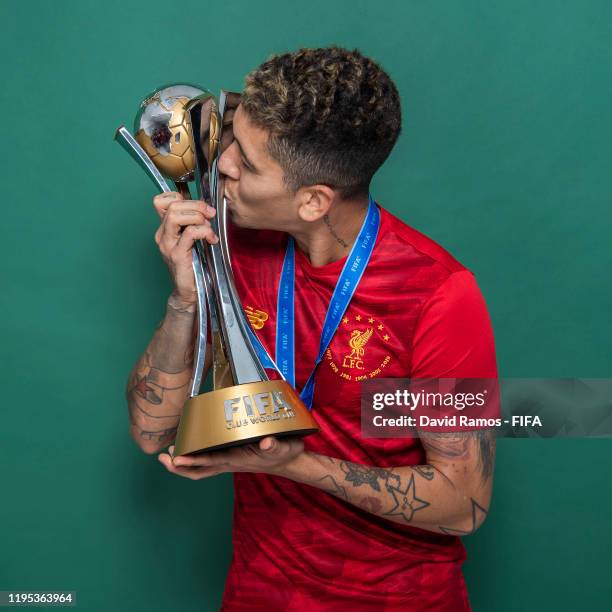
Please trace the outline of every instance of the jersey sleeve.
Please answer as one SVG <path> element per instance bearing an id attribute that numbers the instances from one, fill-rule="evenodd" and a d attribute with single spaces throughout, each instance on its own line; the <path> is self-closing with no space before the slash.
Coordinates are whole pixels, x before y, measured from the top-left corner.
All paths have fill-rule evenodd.
<path id="1" fill-rule="evenodd" d="M 429 298 L 422 308 L 413 339 L 411 378 L 497 378 L 497 371 L 494 336 L 486 305 L 472 272 L 465 269 L 451 274 Z"/>
<path id="2" fill-rule="evenodd" d="M 432 391 L 435 398 L 440 391 L 451 400 L 420 408 L 420 415 L 439 417 L 450 417 L 460 414 L 476 418 L 496 419 L 500 418 L 500 401 L 493 331 L 484 299 L 471 272 L 465 269 L 451 274 L 429 298 L 424 305 L 419 318 L 413 341 L 411 384 L 417 389 Z M 421 420 L 420 430 L 433 432 L 468 431 L 482 428 L 455 421 L 451 427 L 423 424 Z"/>

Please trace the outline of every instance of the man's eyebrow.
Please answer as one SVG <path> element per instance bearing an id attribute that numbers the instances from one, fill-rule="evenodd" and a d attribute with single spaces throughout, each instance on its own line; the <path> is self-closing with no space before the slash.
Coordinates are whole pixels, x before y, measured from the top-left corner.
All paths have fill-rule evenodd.
<path id="1" fill-rule="evenodd" d="M 234 139 L 237 144 L 241 154 L 243 158 L 249 167 L 250 166 L 253 170 L 257 171 L 256 167 L 249 159 L 246 155 L 241 145 L 239 140 L 236 137 L 234 132 Z"/>

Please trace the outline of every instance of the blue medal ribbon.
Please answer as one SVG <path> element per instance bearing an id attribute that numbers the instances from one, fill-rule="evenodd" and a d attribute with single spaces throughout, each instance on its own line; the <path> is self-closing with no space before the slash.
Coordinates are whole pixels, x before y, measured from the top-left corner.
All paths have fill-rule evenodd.
<path id="1" fill-rule="evenodd" d="M 295 336 L 294 323 L 294 298 L 295 276 L 295 241 L 290 235 L 289 238 L 282 269 L 279 284 L 277 303 L 276 338 L 275 352 L 277 365 L 284 378 L 295 388 L 295 363 L 294 340 Z"/>
<path id="2" fill-rule="evenodd" d="M 367 215 L 342 270 L 331 298 L 323 325 L 318 354 L 312 372 L 299 396 L 310 411 L 313 403 L 316 371 L 344 315 L 367 266 L 375 244 L 380 224 L 380 213 L 370 193 Z M 251 328 L 247 326 L 254 346 L 265 368 L 277 369 L 288 382 L 295 388 L 295 337 L 294 320 L 295 262 L 295 241 L 290 235 L 280 276 L 277 304 L 276 339 L 275 353 L 276 364 L 271 358 Z"/>

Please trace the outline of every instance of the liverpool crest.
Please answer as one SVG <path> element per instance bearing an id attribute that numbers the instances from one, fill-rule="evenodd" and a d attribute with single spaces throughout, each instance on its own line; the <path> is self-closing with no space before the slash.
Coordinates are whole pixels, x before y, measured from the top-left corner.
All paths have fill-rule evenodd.
<path id="1" fill-rule="evenodd" d="M 352 316 L 344 316 L 338 330 L 337 343 L 342 337 L 346 338 L 346 348 L 337 359 L 332 353 L 331 346 L 327 350 L 325 355 L 331 369 L 343 379 L 351 381 L 359 381 L 378 376 L 391 360 L 391 356 L 384 351 L 382 361 L 379 348 L 389 342 L 391 338 L 384 324 L 373 317 L 360 314 Z M 372 342 L 376 342 L 376 350 L 371 351 Z"/>

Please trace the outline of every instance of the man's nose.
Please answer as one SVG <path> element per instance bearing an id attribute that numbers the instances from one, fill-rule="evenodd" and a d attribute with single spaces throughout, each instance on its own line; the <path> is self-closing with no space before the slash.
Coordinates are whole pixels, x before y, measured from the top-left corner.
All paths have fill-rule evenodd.
<path id="1" fill-rule="evenodd" d="M 219 159 L 218 168 L 220 173 L 225 175 L 234 180 L 238 180 L 240 175 L 239 172 L 239 167 L 235 160 L 233 153 L 237 146 L 234 140 L 222 153 Z"/>

